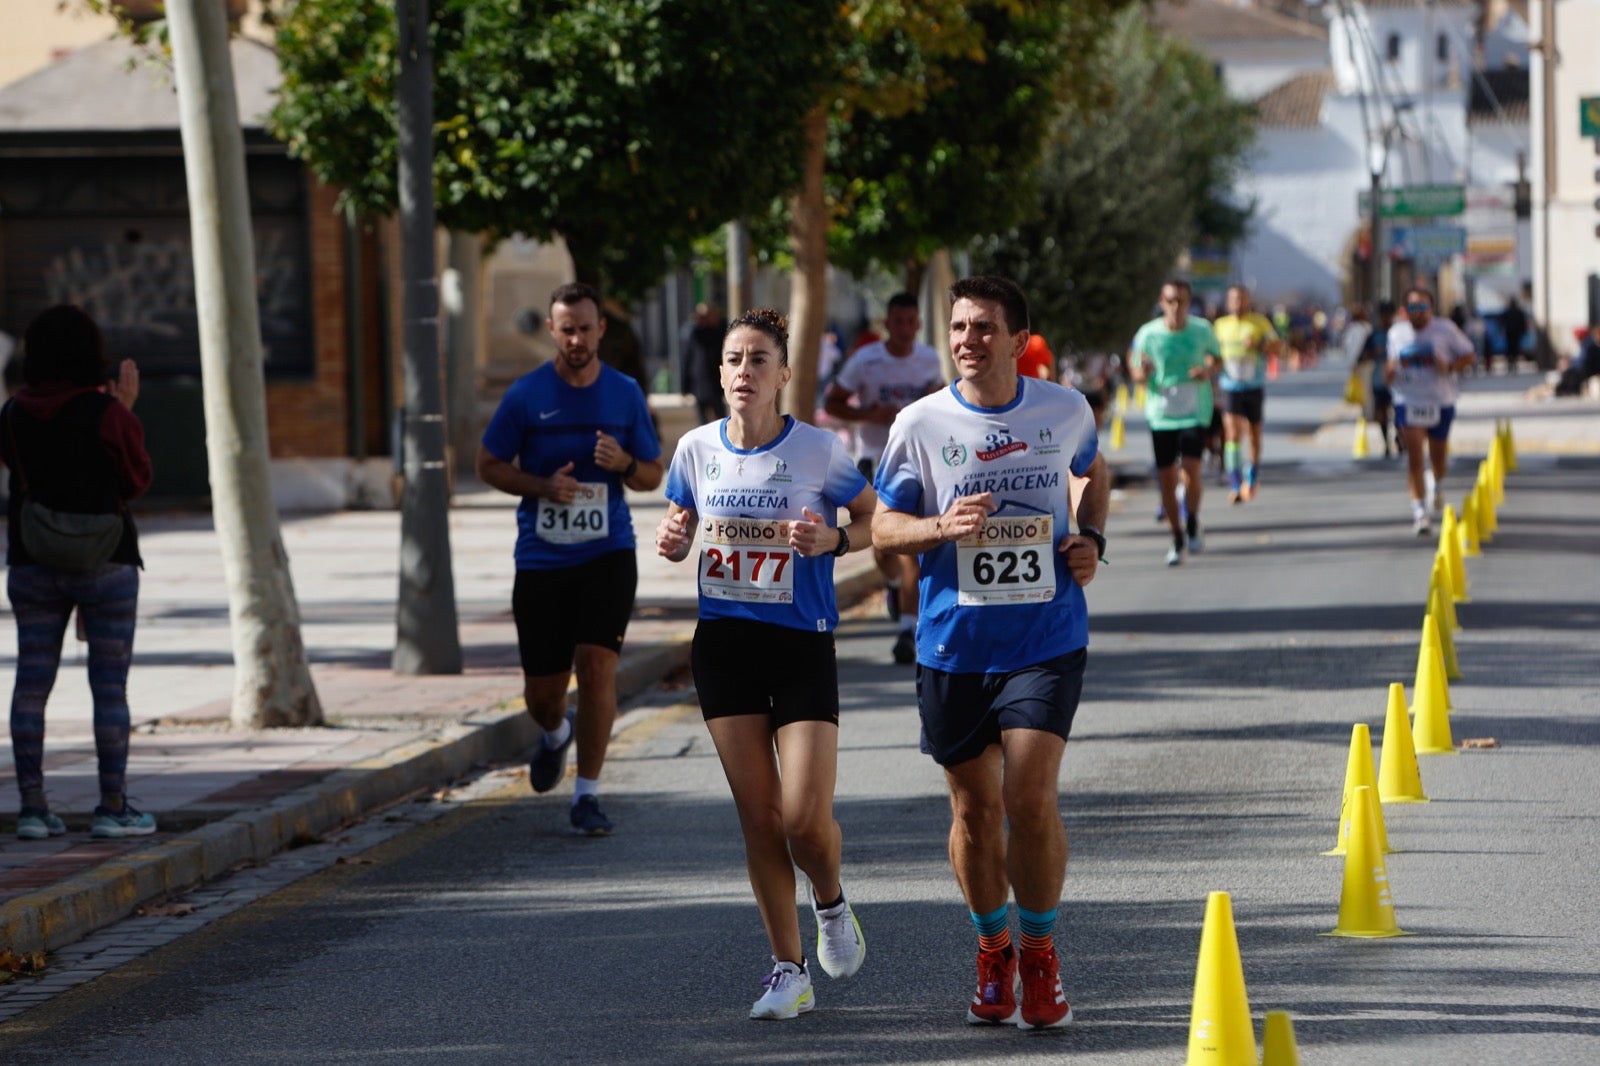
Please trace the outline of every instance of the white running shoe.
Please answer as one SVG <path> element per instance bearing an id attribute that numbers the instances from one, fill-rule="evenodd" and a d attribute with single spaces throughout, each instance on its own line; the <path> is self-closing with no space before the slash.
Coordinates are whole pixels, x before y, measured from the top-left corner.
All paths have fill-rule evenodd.
<path id="1" fill-rule="evenodd" d="M 1180 549 L 1175 546 L 1168 550 L 1165 557 L 1165 565 L 1169 567 L 1175 567 L 1181 565 L 1182 561 L 1182 553 Z"/>
<path id="2" fill-rule="evenodd" d="M 795 963 L 774 961 L 775 966 L 769 975 L 763 979 L 764 993 L 751 1007 L 750 1018 L 760 1020 L 776 1020 L 791 1019 L 814 1009 L 815 1004 L 810 975 Z"/>
<path id="3" fill-rule="evenodd" d="M 1425 511 L 1414 514 L 1413 527 L 1413 532 L 1416 537 L 1421 538 L 1431 535 L 1431 523 L 1428 515 Z"/>
<path id="4" fill-rule="evenodd" d="M 812 907 L 817 923 L 817 958 L 825 972 L 833 979 L 849 978 L 859 970 L 866 956 L 866 947 L 859 923 L 847 901 L 827 911 L 818 910 L 813 894 Z"/>

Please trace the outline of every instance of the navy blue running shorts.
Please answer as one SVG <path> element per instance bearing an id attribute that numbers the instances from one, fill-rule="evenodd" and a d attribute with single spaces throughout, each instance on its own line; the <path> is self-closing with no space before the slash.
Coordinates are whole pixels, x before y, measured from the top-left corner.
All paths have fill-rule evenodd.
<path id="1" fill-rule="evenodd" d="M 1080 700 L 1087 648 L 1080 649 L 1006 674 L 950 673 L 919 665 L 917 671 L 917 695 L 922 726 L 921 749 L 943 767 L 953 766 L 979 757 L 988 746 L 1000 743 L 1002 730 L 1020 728 L 1043 730 L 1067 739 Z"/>
<path id="2" fill-rule="evenodd" d="M 766 714 L 772 731 L 797 721 L 839 722 L 838 675 L 834 635 L 757 621 L 724 618 L 699 620 L 691 648 L 691 666 L 704 719 L 753 714 Z"/>
<path id="3" fill-rule="evenodd" d="M 1426 437 L 1436 440 L 1447 440 L 1456 410 L 1453 405 L 1439 407 L 1439 416 L 1435 425 L 1425 428 Z M 1406 417 L 1407 405 L 1403 404 L 1394 404 L 1396 427 L 1402 429 L 1409 428 Z"/>
<path id="4" fill-rule="evenodd" d="M 1234 391 L 1219 390 L 1222 409 L 1225 413 L 1244 417 L 1249 424 L 1257 425 L 1262 423 L 1264 407 L 1264 388 L 1251 388 Z"/>
<path id="5" fill-rule="evenodd" d="M 528 678 L 562 674 L 572 669 L 578 644 L 598 646 L 619 654 L 634 604 L 637 579 L 637 563 L 634 549 L 630 548 L 605 554 L 573 567 L 516 571 L 512 600 L 522 670 Z"/>

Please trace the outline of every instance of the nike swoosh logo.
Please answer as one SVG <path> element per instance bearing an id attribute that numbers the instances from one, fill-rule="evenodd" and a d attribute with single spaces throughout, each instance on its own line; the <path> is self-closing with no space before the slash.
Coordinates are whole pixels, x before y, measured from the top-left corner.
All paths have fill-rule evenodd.
<path id="1" fill-rule="evenodd" d="M 542 420 L 546 420 L 558 414 L 560 409 L 556 409 L 548 412 L 539 411 L 539 418 Z"/>

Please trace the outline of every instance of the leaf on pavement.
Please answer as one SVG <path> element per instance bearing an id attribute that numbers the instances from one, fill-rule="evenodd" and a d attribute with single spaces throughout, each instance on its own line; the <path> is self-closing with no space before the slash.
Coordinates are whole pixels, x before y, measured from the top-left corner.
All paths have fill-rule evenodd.
<path id="1" fill-rule="evenodd" d="M 135 913 L 140 916 L 167 917 L 173 917 L 186 916 L 194 913 L 196 909 L 192 903 L 171 902 L 167 903 L 147 905 L 137 908 Z"/>
<path id="2" fill-rule="evenodd" d="M 0 972 L 6 975 L 19 974 L 35 974 L 43 972 L 46 966 L 46 956 L 43 951 L 33 952 L 15 953 L 8 949 L 0 950 Z"/>

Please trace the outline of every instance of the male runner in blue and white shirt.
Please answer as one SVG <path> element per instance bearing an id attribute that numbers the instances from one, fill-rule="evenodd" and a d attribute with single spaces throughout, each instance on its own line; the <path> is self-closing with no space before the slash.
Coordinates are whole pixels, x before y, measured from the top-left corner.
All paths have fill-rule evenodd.
<path id="1" fill-rule="evenodd" d="M 918 695 L 923 747 L 945 770 L 952 800 L 951 861 L 979 935 L 978 983 L 967 1017 L 973 1024 L 1065 1025 L 1072 1015 L 1060 982 L 1053 930 L 1065 874 L 1067 841 L 1057 802 L 1057 777 L 1081 690 L 1088 635 L 1083 586 L 1093 579 L 1102 553 L 1110 487 L 1107 465 L 1098 452 L 1095 419 L 1083 395 L 1046 381 L 1019 377 L 1016 365 L 1029 337 L 1027 301 L 1015 284 L 1003 278 L 971 277 L 951 286 L 950 342 L 959 380 L 902 411 L 892 428 L 875 486 L 880 497 L 873 527 L 874 544 L 888 551 L 921 554 L 921 611 L 917 631 Z M 1019 1010 L 1012 986 L 1020 965 L 1007 925 L 1007 900 L 1014 893 L 1020 917 L 1022 1003 Z M 1073 534 L 1069 525 L 1071 477 L 1086 478 Z"/>

